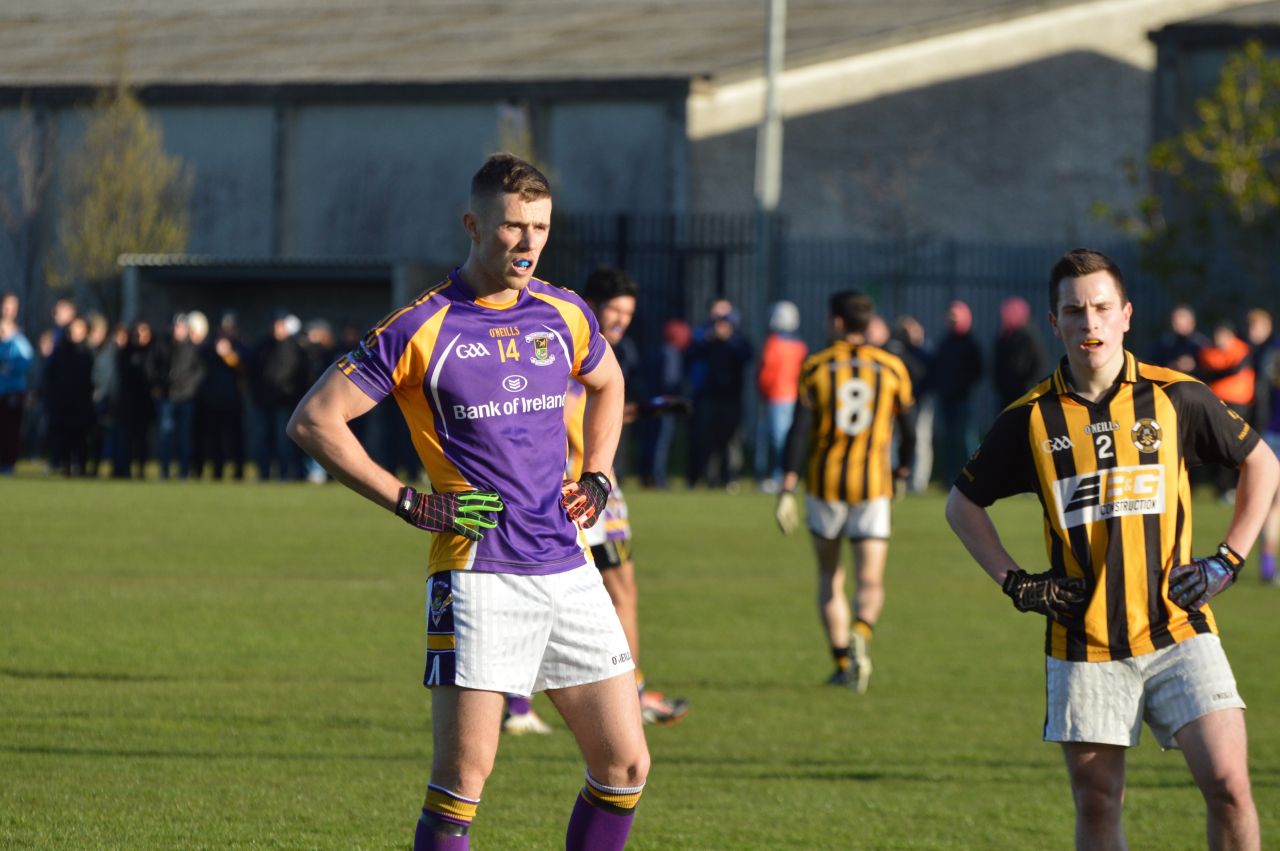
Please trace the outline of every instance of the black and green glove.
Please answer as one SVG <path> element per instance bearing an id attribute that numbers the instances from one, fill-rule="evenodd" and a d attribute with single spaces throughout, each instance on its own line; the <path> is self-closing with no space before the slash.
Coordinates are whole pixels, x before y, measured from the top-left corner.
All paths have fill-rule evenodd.
<path id="1" fill-rule="evenodd" d="M 457 534 L 476 542 L 483 538 L 483 529 L 493 529 L 497 524 L 497 519 L 491 515 L 503 510 L 504 504 L 497 492 L 476 490 L 457 492 L 433 493 L 421 493 L 410 487 L 404 487 L 399 492 L 395 513 L 417 528 L 433 532 Z"/>

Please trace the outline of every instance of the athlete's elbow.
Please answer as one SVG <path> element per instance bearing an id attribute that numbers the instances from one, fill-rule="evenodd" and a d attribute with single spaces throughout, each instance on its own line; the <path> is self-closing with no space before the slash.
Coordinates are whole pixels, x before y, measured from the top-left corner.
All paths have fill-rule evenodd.
<path id="1" fill-rule="evenodd" d="M 968 523 L 969 510 L 973 507 L 973 503 L 954 486 L 949 493 L 945 505 L 944 513 L 949 526 L 958 536 Z"/>
<path id="2" fill-rule="evenodd" d="M 286 435 L 296 444 L 305 450 L 313 437 L 315 430 L 315 424 L 307 414 L 304 404 L 300 404 L 293 412 L 285 428 Z"/>

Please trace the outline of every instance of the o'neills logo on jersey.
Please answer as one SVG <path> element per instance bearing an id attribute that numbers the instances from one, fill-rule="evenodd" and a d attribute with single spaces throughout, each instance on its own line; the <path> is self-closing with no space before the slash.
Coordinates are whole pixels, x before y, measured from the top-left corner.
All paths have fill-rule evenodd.
<path id="1" fill-rule="evenodd" d="M 1084 433 L 1088 435 L 1092 435 L 1117 431 L 1120 427 L 1119 423 L 1115 420 L 1089 424 L 1084 429 Z"/>
<path id="2" fill-rule="evenodd" d="M 533 343 L 533 354 L 530 362 L 538 366 L 543 366 L 555 363 L 555 355 L 550 352 L 550 341 L 553 335 L 548 332 L 533 332 L 524 337 L 525 341 Z"/>
<path id="3" fill-rule="evenodd" d="M 1059 524 L 1063 530 L 1119 516 L 1161 514 L 1165 507 L 1165 471 L 1161 465 L 1139 465 L 1128 467 L 1119 467 L 1061 479 L 1054 482 L 1053 487 Z"/>

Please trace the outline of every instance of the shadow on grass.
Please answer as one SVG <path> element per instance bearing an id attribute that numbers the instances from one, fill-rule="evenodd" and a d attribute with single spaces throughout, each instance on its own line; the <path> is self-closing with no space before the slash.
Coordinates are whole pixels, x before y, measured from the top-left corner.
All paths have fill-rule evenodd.
<path id="1" fill-rule="evenodd" d="M 149 675 L 129 673 L 98 672 L 46 671 L 34 671 L 6 668 L 0 668 L 0 676 L 17 679 L 40 680 L 56 680 L 114 682 L 167 682 L 176 681 L 176 677 L 161 675 Z"/>
<path id="2" fill-rule="evenodd" d="M 318 762 L 329 761 L 381 762 L 408 762 L 421 763 L 426 759 L 422 753 L 404 754 L 370 754 L 327 752 L 290 753 L 255 751 L 233 752 L 162 750 L 48 746 L 0 746 L 0 753 L 29 756 L 76 757 L 118 759 L 157 759 L 213 761 L 242 761 Z"/>

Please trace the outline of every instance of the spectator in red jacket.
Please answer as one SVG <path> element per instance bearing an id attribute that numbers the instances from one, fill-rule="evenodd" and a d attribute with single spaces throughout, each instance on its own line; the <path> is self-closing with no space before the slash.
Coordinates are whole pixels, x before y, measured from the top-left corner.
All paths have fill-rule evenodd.
<path id="1" fill-rule="evenodd" d="M 769 325 L 769 333 L 764 342 L 757 374 L 757 386 L 761 404 L 759 412 L 755 456 L 755 473 L 759 488 L 768 493 L 776 493 L 783 474 L 783 449 L 796 404 L 801 366 L 807 354 L 807 346 L 798 336 L 800 317 L 798 308 L 793 302 L 783 300 L 773 305 Z"/>

